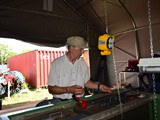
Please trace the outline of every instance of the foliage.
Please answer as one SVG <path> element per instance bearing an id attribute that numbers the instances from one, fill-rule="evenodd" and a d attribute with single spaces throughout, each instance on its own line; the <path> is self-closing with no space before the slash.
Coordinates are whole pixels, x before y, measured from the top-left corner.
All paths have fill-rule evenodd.
<path id="1" fill-rule="evenodd" d="M 10 57 L 17 55 L 17 53 L 14 53 L 11 48 L 7 47 L 9 46 L 7 45 L 0 44 L 0 63 L 1 65 L 6 64 L 7 64 L 7 59 Z"/>

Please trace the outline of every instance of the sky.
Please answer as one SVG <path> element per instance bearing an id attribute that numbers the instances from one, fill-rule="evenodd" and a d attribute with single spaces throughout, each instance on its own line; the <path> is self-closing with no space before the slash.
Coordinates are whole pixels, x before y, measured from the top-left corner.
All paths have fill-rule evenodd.
<path id="1" fill-rule="evenodd" d="M 47 50 L 45 49 L 57 50 L 57 48 L 53 48 L 44 46 L 40 46 L 34 45 L 29 43 L 14 39 L 2 38 L 0 38 L 0 44 L 8 45 L 9 47 L 10 48 L 14 51 L 12 52 L 20 53 L 21 51 L 28 50 L 42 49 L 45 50 L 43 49 Z M 63 49 L 64 51 L 65 47 L 62 47 L 61 50 Z"/>

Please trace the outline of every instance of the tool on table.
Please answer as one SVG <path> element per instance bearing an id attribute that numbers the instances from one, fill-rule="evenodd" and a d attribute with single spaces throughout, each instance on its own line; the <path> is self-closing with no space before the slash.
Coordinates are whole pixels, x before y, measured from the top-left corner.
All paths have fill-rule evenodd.
<path id="1" fill-rule="evenodd" d="M 86 101 L 81 99 L 78 97 L 75 96 L 77 95 L 73 94 L 72 97 L 73 99 L 81 104 L 81 108 L 84 109 L 87 107 L 87 102 Z"/>

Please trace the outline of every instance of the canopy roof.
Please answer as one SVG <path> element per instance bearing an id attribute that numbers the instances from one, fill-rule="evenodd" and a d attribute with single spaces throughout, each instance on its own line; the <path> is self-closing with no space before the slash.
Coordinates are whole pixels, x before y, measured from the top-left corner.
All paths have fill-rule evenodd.
<path id="1" fill-rule="evenodd" d="M 127 32 L 134 31 L 148 27 L 149 23 L 148 16 L 149 18 L 148 12 L 149 8 L 148 7 L 148 0 L 87 0 L 29 0 L 0 0 L 0 37 L 13 38 L 32 43 L 41 45 L 50 46 L 63 46 L 65 43 L 67 37 L 73 35 L 80 35 L 88 39 L 88 33 L 93 29 L 98 35 L 106 33 L 106 29 L 109 34 L 116 36 Z M 160 24 L 160 0 L 150 0 L 151 23 L 157 25 L 155 24 Z"/>
<path id="2" fill-rule="evenodd" d="M 160 51 L 159 43 L 160 25 L 160 0 L 0 0 L 0 37 L 10 38 L 14 38 L 22 41 L 36 44 L 40 45 L 45 46 L 57 47 L 64 46 L 66 41 L 67 37 L 74 35 L 79 35 L 85 38 L 88 42 L 89 47 L 91 48 L 89 51 L 90 67 L 91 71 L 91 77 L 95 80 L 97 76 L 98 66 L 100 59 L 100 53 L 98 50 L 98 36 L 107 33 L 115 37 L 115 48 L 114 52 L 116 56 L 117 73 L 124 70 L 127 65 L 127 60 L 132 59 L 150 56 L 151 51 L 153 51 L 149 49 L 154 47 L 154 52 Z M 107 57 L 108 74 L 109 78 L 106 78 L 114 83 L 115 79 L 113 60 L 114 59 L 110 56 Z M 153 34 L 153 47 L 150 42 Z"/>

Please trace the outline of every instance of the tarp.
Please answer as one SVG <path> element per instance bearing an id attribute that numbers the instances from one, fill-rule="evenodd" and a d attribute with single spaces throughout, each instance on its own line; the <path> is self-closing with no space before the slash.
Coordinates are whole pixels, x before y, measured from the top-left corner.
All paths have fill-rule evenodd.
<path id="1" fill-rule="evenodd" d="M 88 41 L 90 49 L 90 53 L 91 75 L 94 79 L 95 72 L 98 67 L 97 63 L 99 63 L 100 57 L 99 52 L 97 46 L 98 42 L 98 36 L 107 32 L 115 37 L 115 45 L 116 61 L 120 61 L 117 66 L 118 71 L 120 71 L 126 67 L 126 61 L 124 64 L 123 62 L 129 59 L 133 59 L 143 57 L 150 57 L 151 48 L 150 43 L 150 39 L 152 34 L 153 40 L 154 52 L 160 51 L 159 45 L 160 13 L 160 0 L 32 0 L 0 0 L 0 37 L 13 38 L 23 41 L 36 44 L 50 46 L 58 47 L 64 45 L 67 37 L 73 35 L 79 35 L 83 37 Z M 109 79 L 116 79 L 112 78 L 113 66 L 112 59 L 109 55 L 108 62 L 111 78 Z M 149 30 L 149 24 L 152 25 Z M 150 36 L 150 30 L 151 29 L 152 31 Z"/>

